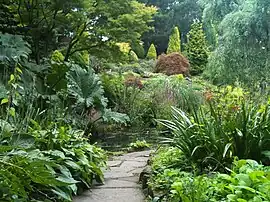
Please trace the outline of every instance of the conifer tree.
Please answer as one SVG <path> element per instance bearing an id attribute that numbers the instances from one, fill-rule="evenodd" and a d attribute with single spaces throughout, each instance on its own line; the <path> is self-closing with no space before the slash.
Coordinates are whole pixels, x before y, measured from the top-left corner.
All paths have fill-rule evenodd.
<path id="1" fill-rule="evenodd" d="M 191 29 L 188 34 L 187 37 L 187 44 L 185 44 L 185 53 L 189 60 L 191 65 L 191 74 L 199 74 L 203 72 L 207 63 L 209 54 L 209 47 L 206 40 L 206 36 L 203 30 L 202 23 L 198 22 L 194 22 L 191 27 Z"/>
<path id="2" fill-rule="evenodd" d="M 157 54 L 156 49 L 154 45 L 155 44 L 151 44 L 151 45 L 148 51 L 146 58 L 149 59 L 156 59 L 157 58 Z"/>
<path id="3" fill-rule="evenodd" d="M 131 50 L 129 54 L 129 58 L 130 62 L 137 62 L 139 59 L 136 53 L 132 50 Z"/>
<path id="4" fill-rule="evenodd" d="M 131 44 L 131 47 L 134 52 L 135 52 L 138 57 L 138 58 L 142 59 L 145 58 L 145 52 L 144 48 L 142 44 L 139 43 L 141 42 L 135 42 Z"/>
<path id="5" fill-rule="evenodd" d="M 168 54 L 175 52 L 181 52 L 181 44 L 180 33 L 178 27 L 175 27 L 173 30 L 173 31 L 170 37 L 168 46 L 167 53 Z"/>

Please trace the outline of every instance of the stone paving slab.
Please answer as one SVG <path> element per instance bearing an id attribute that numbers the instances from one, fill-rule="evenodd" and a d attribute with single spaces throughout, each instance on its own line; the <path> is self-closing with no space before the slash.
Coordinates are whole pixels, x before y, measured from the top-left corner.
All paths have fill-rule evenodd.
<path id="1" fill-rule="evenodd" d="M 111 168 L 111 170 L 110 171 L 106 171 L 104 174 L 104 178 L 107 179 L 115 179 L 127 177 L 132 177 L 133 175 L 134 174 L 130 173 L 127 172 L 123 169 L 117 167 L 115 168 Z"/>
<path id="2" fill-rule="evenodd" d="M 119 160 L 117 161 L 108 161 L 107 163 L 109 168 L 110 167 L 118 167 L 124 162 Z"/>
<path id="3" fill-rule="evenodd" d="M 118 189 L 112 188 L 108 188 L 110 189 L 95 189 L 91 191 L 89 191 L 83 195 L 78 197 L 73 201 L 76 202 L 143 202 L 145 197 L 144 196 L 141 190 L 142 189 L 134 188 L 116 188 Z"/>
<path id="4" fill-rule="evenodd" d="M 106 180 L 105 184 L 102 186 L 97 186 L 93 188 L 95 189 L 112 188 L 138 188 L 142 187 L 136 182 L 139 180 L 135 181 L 130 181 L 119 179 L 108 179 L 110 180 Z"/>
<path id="5" fill-rule="evenodd" d="M 94 187 L 92 190 L 87 191 L 82 195 L 77 197 L 72 201 L 77 202 L 143 202 L 145 197 L 138 183 L 140 174 L 143 169 L 147 164 L 147 161 L 149 157 L 150 151 L 145 151 L 141 152 L 135 152 L 116 157 L 112 161 L 108 161 L 108 165 L 109 169 L 104 172 L 105 184 L 103 185 Z"/>
<path id="6" fill-rule="evenodd" d="M 127 161 L 137 159 L 135 158 L 139 158 L 143 159 L 142 158 L 147 161 L 150 155 L 150 151 L 143 151 L 141 152 L 136 152 L 130 153 L 120 156 L 115 157 L 114 159 L 119 160 L 123 160 Z"/>
<path id="7" fill-rule="evenodd" d="M 146 166 L 148 164 L 145 162 L 129 161 L 125 161 L 121 164 L 120 168 L 126 170 L 124 171 L 128 172 L 137 168 L 142 168 Z"/>

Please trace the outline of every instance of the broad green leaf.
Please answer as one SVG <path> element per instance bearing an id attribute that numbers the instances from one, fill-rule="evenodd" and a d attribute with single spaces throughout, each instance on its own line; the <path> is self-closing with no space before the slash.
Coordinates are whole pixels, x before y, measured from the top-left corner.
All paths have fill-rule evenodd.
<path id="1" fill-rule="evenodd" d="M 11 107 L 9 110 L 9 114 L 13 117 L 15 117 L 15 108 Z"/>
<path id="2" fill-rule="evenodd" d="M 247 200 L 239 198 L 238 197 L 237 202 L 247 202 Z"/>
<path id="3" fill-rule="evenodd" d="M 9 83 L 11 83 L 15 80 L 15 76 L 12 74 L 11 73 Z"/>
<path id="4" fill-rule="evenodd" d="M 75 180 L 71 177 L 67 177 L 62 175 L 56 178 L 57 181 L 58 179 L 58 181 L 66 183 L 72 185 L 70 184 L 74 184 L 80 182 Z"/>
<path id="5" fill-rule="evenodd" d="M 71 202 L 72 200 L 70 195 L 62 190 L 56 187 L 55 189 L 52 189 L 52 192 L 59 196 L 61 198 Z"/>
<path id="6" fill-rule="evenodd" d="M 72 161 L 65 161 L 65 165 L 66 164 L 75 170 L 80 170 L 81 168 L 78 164 Z"/>
<path id="7" fill-rule="evenodd" d="M 1 105 L 4 104 L 8 103 L 9 102 L 8 98 L 5 98 L 1 100 Z"/>

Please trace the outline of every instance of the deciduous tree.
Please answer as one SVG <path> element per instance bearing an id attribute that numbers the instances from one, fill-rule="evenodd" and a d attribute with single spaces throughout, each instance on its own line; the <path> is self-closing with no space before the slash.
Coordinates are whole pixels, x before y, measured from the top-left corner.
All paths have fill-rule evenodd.
<path id="1" fill-rule="evenodd" d="M 34 1 L 22 0 L 11 0 L 12 4 L 11 8 L 15 12 L 20 24 L 19 28 L 24 30 L 24 35 L 31 41 L 33 56 L 38 64 L 41 58 L 49 55 L 52 50 L 66 46 L 65 55 L 66 62 L 74 53 L 86 50 L 93 55 L 103 56 L 105 52 L 109 53 L 111 48 L 117 51 L 116 42 L 129 42 L 138 40 L 142 34 L 150 29 L 148 25 L 152 19 L 152 15 L 156 12 L 156 8 L 152 7 L 148 7 L 134 0 L 121 0 L 123 1 L 113 0 L 108 1 L 102 0 L 68 0 L 64 1 L 58 0 L 38 0 Z"/>

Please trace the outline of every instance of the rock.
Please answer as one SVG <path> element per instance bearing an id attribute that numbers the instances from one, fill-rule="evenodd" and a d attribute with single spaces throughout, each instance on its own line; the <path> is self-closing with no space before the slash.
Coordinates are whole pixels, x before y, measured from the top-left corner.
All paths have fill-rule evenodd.
<path id="1" fill-rule="evenodd" d="M 142 189 L 144 189 L 148 187 L 148 183 L 147 185 L 149 179 L 152 172 L 151 165 L 150 167 L 149 165 L 145 167 L 141 173 L 139 177 L 139 180 L 142 184 Z"/>

